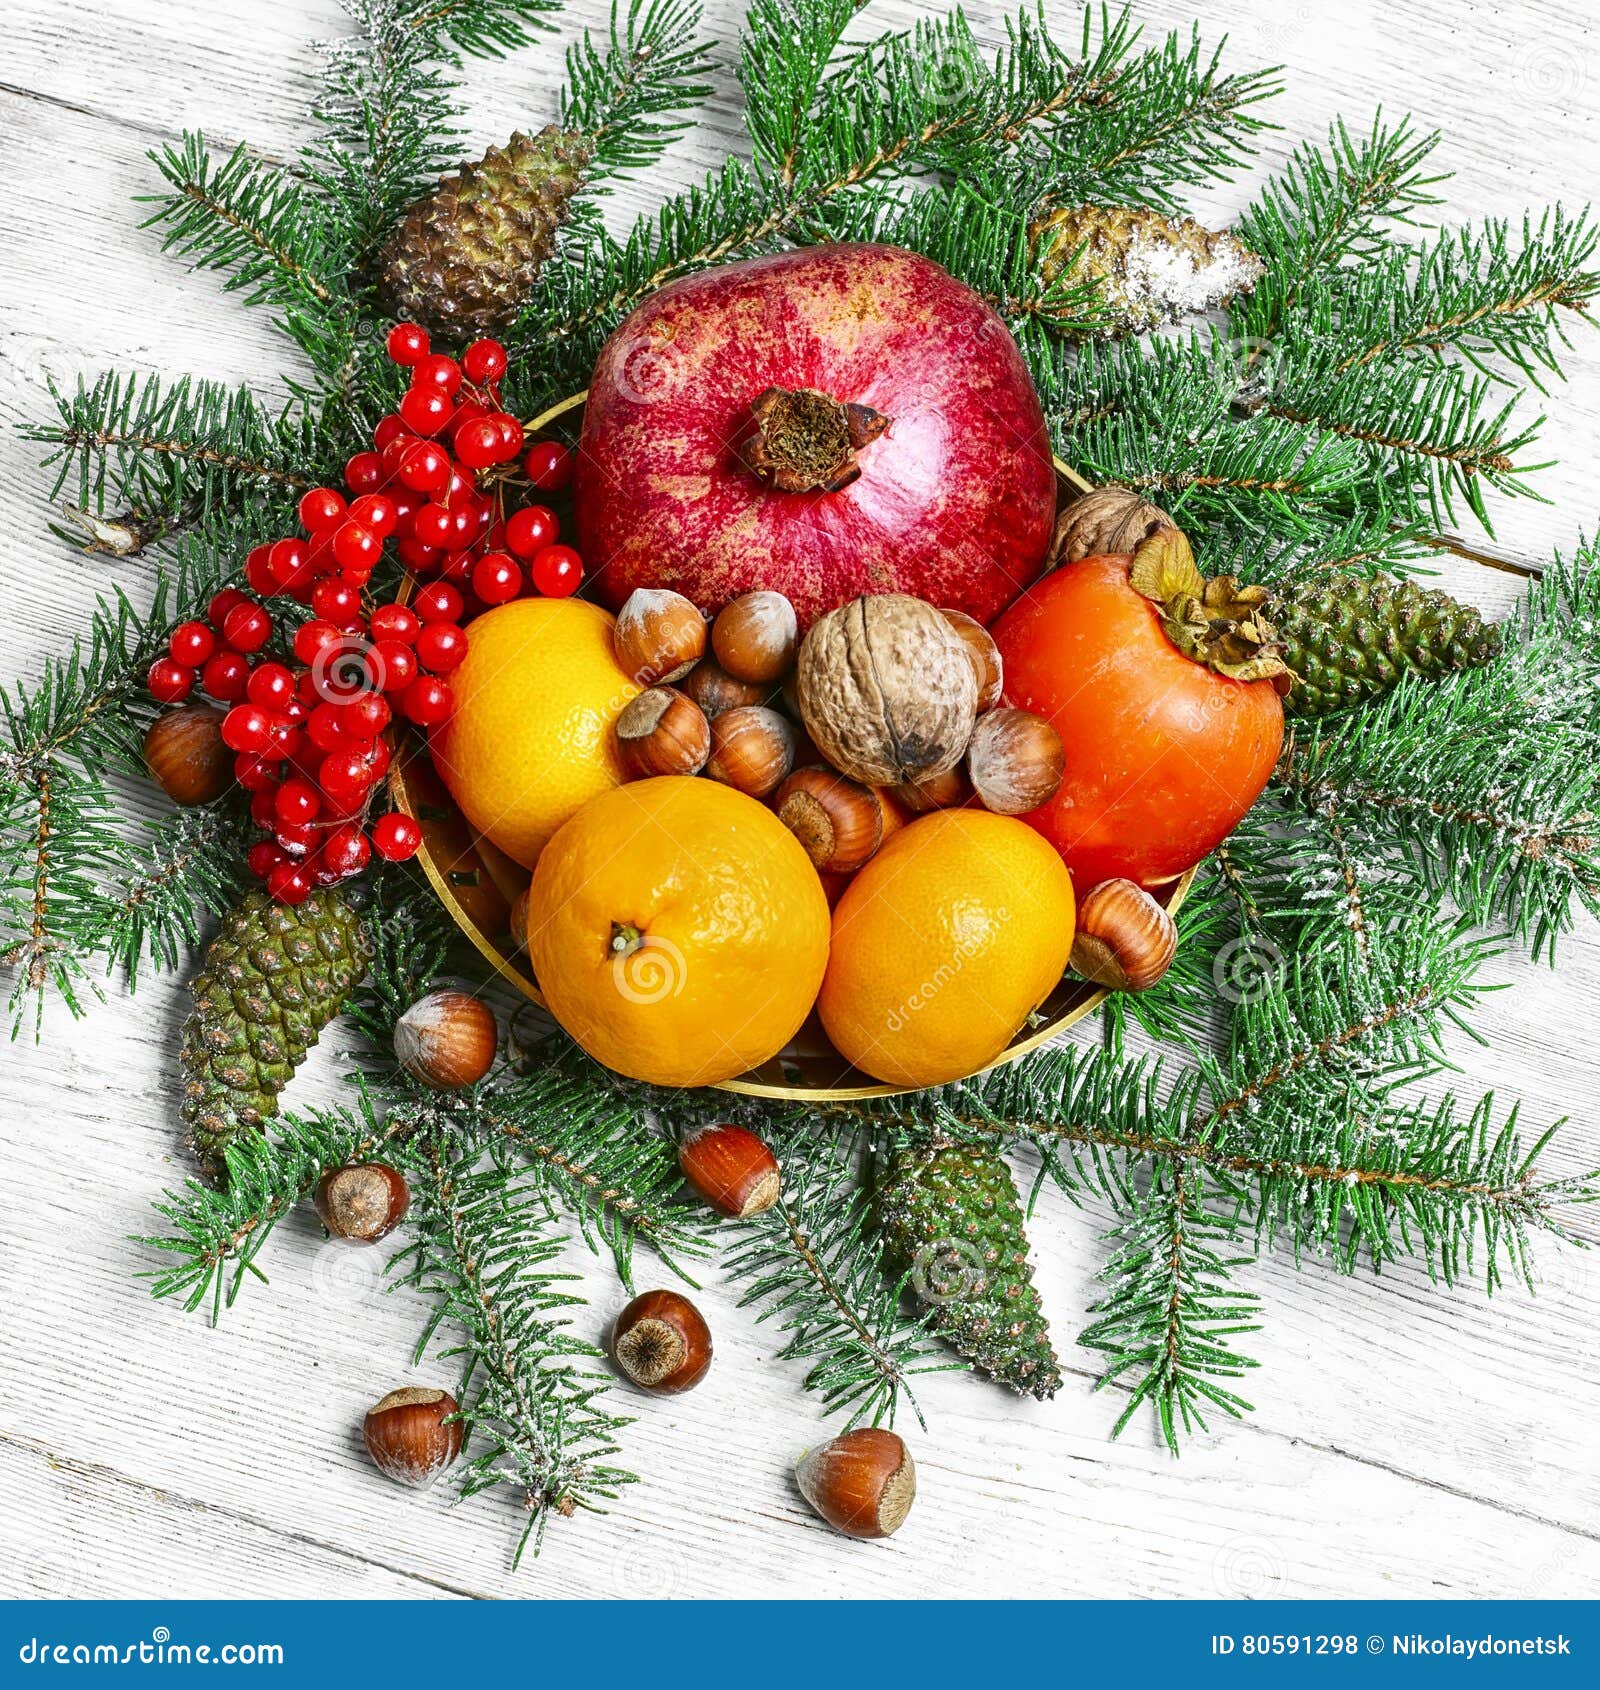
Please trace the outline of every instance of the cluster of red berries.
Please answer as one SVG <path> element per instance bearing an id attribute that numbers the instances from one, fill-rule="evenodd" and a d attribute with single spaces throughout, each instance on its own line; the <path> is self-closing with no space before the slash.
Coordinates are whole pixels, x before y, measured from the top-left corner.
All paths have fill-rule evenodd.
<path id="1" fill-rule="evenodd" d="M 398 811 L 367 820 L 392 755 L 384 732 L 397 715 L 426 730 L 446 722 L 455 705 L 446 677 L 467 655 L 464 620 L 530 591 L 566 597 L 583 581 L 580 557 L 559 541 L 559 518 L 546 505 L 533 503 L 505 514 L 502 489 L 480 490 L 479 474 L 522 457 L 522 473 L 538 492 L 558 492 L 572 480 L 573 454 L 558 443 L 538 442 L 524 452 L 522 426 L 499 406 L 498 385 L 508 365 L 505 350 L 493 339 L 474 342 L 459 360 L 432 353 L 425 330 L 398 323 L 386 339 L 390 359 L 412 370 L 409 391 L 374 430 L 374 450 L 359 452 L 345 464 L 345 492 L 315 487 L 299 500 L 300 534 L 252 550 L 244 574 L 256 597 L 230 587 L 211 599 L 206 620 L 181 623 L 148 676 L 149 691 L 162 704 L 184 700 L 195 687 L 229 708 L 220 730 L 264 837 L 249 853 L 249 865 L 275 898 L 290 904 L 365 869 L 374 851 L 392 862 L 410 858 L 422 843 L 417 822 Z M 370 604 L 365 590 L 390 539 L 402 565 L 425 580 L 408 603 Z M 276 621 L 257 599 L 291 597 L 313 612 L 292 635 L 293 664 L 265 655 Z"/>
<path id="2" fill-rule="evenodd" d="M 578 552 L 559 542 L 560 520 L 550 507 L 535 502 L 507 514 L 497 499 L 479 489 L 477 476 L 522 457 L 522 473 L 535 492 L 557 492 L 570 484 L 574 467 L 572 451 L 556 442 L 536 442 L 524 454 L 522 425 L 499 407 L 498 384 L 506 369 L 506 354 L 497 341 L 482 339 L 468 347 L 460 361 L 431 351 L 426 331 L 405 322 L 392 327 L 386 343 L 390 360 L 411 370 L 411 382 L 396 411 L 381 419 L 374 431 L 374 450 L 351 459 L 345 473 L 352 488 L 390 487 L 400 512 L 395 527 L 397 557 L 413 575 L 448 580 L 468 595 L 468 613 L 506 603 L 531 592 L 551 598 L 575 593 L 584 576 Z"/>

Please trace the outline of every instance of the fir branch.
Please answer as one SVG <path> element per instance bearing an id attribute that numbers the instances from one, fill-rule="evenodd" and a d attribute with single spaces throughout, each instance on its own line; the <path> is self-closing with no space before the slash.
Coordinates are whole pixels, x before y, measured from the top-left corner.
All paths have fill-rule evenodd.
<path id="1" fill-rule="evenodd" d="M 1407 119 L 1390 128 L 1377 113 L 1369 133 L 1356 139 L 1340 120 L 1331 127 L 1326 148 L 1305 144 L 1295 149 L 1282 173 L 1268 182 L 1259 199 L 1236 226 L 1239 239 L 1262 259 L 1267 269 L 1252 292 L 1236 299 L 1231 310 L 1233 333 L 1242 339 L 1263 343 L 1276 335 L 1309 280 L 1346 263 L 1357 262 L 1386 250 L 1384 223 L 1410 224 L 1417 212 L 1442 202 L 1430 190 L 1448 178 L 1424 173 L 1424 166 L 1438 143 L 1437 133 L 1418 137 Z"/>
<path id="2" fill-rule="evenodd" d="M 619 0 L 612 1 L 608 36 L 598 46 L 589 31 L 567 51 L 567 81 L 561 97 L 561 127 L 586 134 L 593 148 L 586 170 L 586 186 L 590 193 L 605 193 L 608 178 L 649 168 L 689 123 L 667 117 L 706 97 L 714 44 L 697 38 L 703 12 L 697 0 L 629 0 L 625 18 L 619 18 Z"/>
<path id="3" fill-rule="evenodd" d="M 722 1265 L 730 1277 L 747 1283 L 740 1305 L 762 1304 L 759 1319 L 779 1318 L 788 1337 L 779 1358 L 813 1361 L 804 1385 L 820 1394 L 826 1412 L 849 1410 L 849 1424 L 892 1422 L 903 1396 L 922 1424 L 922 1415 L 909 1386 L 912 1375 L 960 1365 L 943 1359 L 928 1335 L 926 1319 L 908 1319 L 901 1310 L 903 1283 L 885 1279 L 856 1160 L 838 1148 L 804 1140 L 803 1129 L 783 1158 L 784 1192 L 773 1209 L 744 1223 Z"/>
<path id="4" fill-rule="evenodd" d="M 515 1552 L 518 1562 L 531 1539 L 536 1555 L 551 1514 L 569 1518 L 579 1507 L 595 1511 L 636 1476 L 608 1461 L 618 1450 L 616 1436 L 629 1422 L 599 1405 L 610 1384 L 597 1370 L 574 1363 L 602 1353 L 571 1333 L 567 1311 L 583 1304 L 566 1286 L 576 1277 L 552 1266 L 564 1245 L 539 1191 L 507 1146 L 462 1149 L 431 1133 L 420 1140 L 410 1164 L 417 1237 L 398 1258 L 402 1279 L 438 1305 L 416 1353 L 420 1362 L 441 1322 L 448 1319 L 462 1334 L 439 1354 L 461 1359 L 463 1420 L 479 1446 L 460 1470 L 464 1498 L 509 1486 L 519 1494 L 528 1515 Z"/>
<path id="5" fill-rule="evenodd" d="M 1174 1456 L 1179 1453 L 1181 1435 L 1206 1430 L 1205 1409 L 1218 1408 L 1237 1419 L 1253 1405 L 1217 1381 L 1238 1378 L 1257 1363 L 1234 1350 L 1231 1339 L 1257 1329 L 1258 1299 L 1230 1285 L 1230 1273 L 1250 1258 L 1222 1253 L 1237 1242 L 1234 1228 L 1206 1211 L 1203 1174 L 1181 1161 L 1157 1167 L 1147 1194 L 1118 1231 L 1116 1248 L 1099 1276 L 1112 1290 L 1092 1311 L 1100 1317 L 1081 1334 L 1078 1342 L 1110 1356 L 1096 1387 L 1100 1389 L 1134 1375 L 1130 1397 L 1112 1432 L 1118 1436 L 1145 1402 L 1151 1402 L 1164 1440 Z"/>
<path id="6" fill-rule="evenodd" d="M 333 305 L 344 293 L 343 270 L 335 230 L 328 225 L 321 201 L 285 170 L 252 157 L 243 143 L 220 165 L 213 159 L 201 133 L 185 131 L 179 146 L 168 144 L 148 155 L 171 187 L 170 194 L 141 196 L 141 202 L 156 206 L 142 226 L 162 228 L 162 248 L 190 260 L 195 267 L 230 271 L 227 291 L 246 291 L 248 303 Z"/>
<path id="7" fill-rule="evenodd" d="M 104 511 L 108 489 L 114 501 L 180 517 L 192 508 L 209 522 L 223 505 L 235 506 L 262 496 L 287 504 L 332 465 L 313 418 L 295 404 L 273 414 L 247 389 L 184 378 L 165 384 L 158 379 L 106 372 L 68 397 L 50 385 L 60 421 L 24 426 L 25 437 L 51 447 L 44 464 L 58 466 L 49 497 L 56 498 L 70 479 L 75 480 L 77 504 Z"/>

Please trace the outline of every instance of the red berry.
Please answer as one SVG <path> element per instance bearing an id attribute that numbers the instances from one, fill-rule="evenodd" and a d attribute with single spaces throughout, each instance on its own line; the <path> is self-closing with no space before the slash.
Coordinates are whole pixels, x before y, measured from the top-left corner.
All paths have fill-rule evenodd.
<path id="1" fill-rule="evenodd" d="M 446 555 L 444 563 L 440 566 L 440 574 L 442 579 L 456 584 L 464 593 L 470 590 L 470 580 L 473 566 L 476 560 L 474 554 L 469 550 L 459 550 Z"/>
<path id="2" fill-rule="evenodd" d="M 297 512 L 302 527 L 309 533 L 315 533 L 332 526 L 343 516 L 347 501 L 335 490 L 328 487 L 318 487 L 310 490 L 303 495 L 298 503 Z"/>
<path id="3" fill-rule="evenodd" d="M 412 388 L 432 387 L 452 396 L 461 387 L 463 371 L 455 359 L 443 354 L 433 353 L 417 364 L 412 375 Z"/>
<path id="4" fill-rule="evenodd" d="M 447 583 L 437 582 L 421 588 L 414 599 L 414 607 L 419 619 L 424 625 L 436 623 L 458 623 L 465 607 L 461 594 Z"/>
<path id="5" fill-rule="evenodd" d="M 559 522 L 554 512 L 546 506 L 536 504 L 521 508 L 505 520 L 505 544 L 516 556 L 527 560 L 544 548 L 555 543 L 559 535 Z"/>
<path id="6" fill-rule="evenodd" d="M 437 550 L 447 546 L 454 534 L 454 516 L 448 508 L 438 503 L 430 503 L 420 507 L 413 518 L 412 537 L 418 544 Z"/>
<path id="7" fill-rule="evenodd" d="M 509 554 L 502 552 L 488 554 L 478 561 L 472 570 L 472 587 L 479 599 L 491 606 L 507 603 L 516 598 L 522 590 L 523 580 L 520 566 Z"/>
<path id="8" fill-rule="evenodd" d="M 533 584 L 537 592 L 547 597 L 556 598 L 569 596 L 574 593 L 583 580 L 583 566 L 578 553 L 569 546 L 553 545 L 545 548 L 534 557 L 529 566 Z"/>
<path id="9" fill-rule="evenodd" d="M 274 717 L 271 727 L 272 750 L 267 754 L 280 761 L 298 758 L 305 750 L 306 736 L 302 726 L 283 717 Z"/>
<path id="10" fill-rule="evenodd" d="M 312 878 L 305 868 L 289 859 L 277 863 L 269 869 L 266 878 L 266 886 L 269 893 L 276 901 L 291 905 L 303 904 L 313 888 Z"/>
<path id="11" fill-rule="evenodd" d="M 250 812 L 252 820 L 258 827 L 270 830 L 276 828 L 275 799 L 278 782 L 275 781 L 253 792 L 250 804 Z"/>
<path id="12" fill-rule="evenodd" d="M 335 830 L 325 841 L 321 855 L 329 870 L 341 879 L 360 873 L 367 867 L 371 857 L 371 847 L 365 835 L 359 827 L 347 824 Z"/>
<path id="13" fill-rule="evenodd" d="M 396 640 L 406 643 L 414 642 L 421 625 L 414 611 L 406 606 L 395 603 L 376 605 L 369 618 L 369 631 L 375 641 Z"/>
<path id="14" fill-rule="evenodd" d="M 234 706 L 224 718 L 220 730 L 223 743 L 230 749 L 238 753 L 264 754 L 272 745 L 271 719 L 266 710 L 255 704 L 241 703 Z"/>
<path id="15" fill-rule="evenodd" d="M 411 646 L 398 641 L 377 641 L 372 647 L 369 658 L 369 668 L 377 689 L 383 692 L 401 692 L 410 687 L 417 674 L 417 661 Z"/>
<path id="16" fill-rule="evenodd" d="M 312 745 L 325 754 L 349 747 L 342 706 L 329 702 L 321 702 L 312 710 L 305 724 L 306 735 Z"/>
<path id="17" fill-rule="evenodd" d="M 303 857 L 317 843 L 318 829 L 312 822 L 294 823 L 273 822 L 274 837 L 279 845 L 286 851 L 297 857 Z"/>
<path id="18" fill-rule="evenodd" d="M 374 740 L 389 724 L 392 710 L 383 697 L 374 693 L 365 693 L 342 706 L 343 718 L 342 725 L 352 740 Z"/>
<path id="19" fill-rule="evenodd" d="M 391 361 L 400 366 L 417 366 L 430 355 L 430 339 L 426 330 L 417 325 L 406 322 L 397 322 L 388 332 L 385 345 L 387 354 Z"/>
<path id="20" fill-rule="evenodd" d="M 204 691 L 217 702 L 234 703 L 244 696 L 250 668 L 244 657 L 235 650 L 225 649 L 216 652 L 206 662 L 201 672 L 201 684 Z"/>
<path id="21" fill-rule="evenodd" d="M 557 442 L 546 441 L 537 443 L 530 448 L 524 460 L 524 471 L 533 486 L 542 491 L 560 491 L 572 481 L 575 465 L 574 456 L 570 449 Z"/>
<path id="22" fill-rule="evenodd" d="M 390 812 L 378 818 L 371 831 L 372 848 L 388 861 L 405 861 L 415 855 L 422 842 L 421 830 L 414 819 L 400 812 Z"/>
<path id="23" fill-rule="evenodd" d="M 193 669 L 203 663 L 217 647 L 213 630 L 199 621 L 186 621 L 173 629 L 168 642 L 169 653 L 173 660 L 187 668 Z"/>
<path id="24" fill-rule="evenodd" d="M 356 500 L 350 508 L 349 516 L 381 540 L 396 532 L 400 517 L 400 508 L 397 499 L 383 494 L 367 494 Z"/>
<path id="25" fill-rule="evenodd" d="M 344 633 L 330 621 L 317 617 L 303 624 L 295 633 L 293 644 L 294 652 L 299 661 L 309 666 L 315 665 L 326 650 L 343 641 Z"/>
<path id="26" fill-rule="evenodd" d="M 157 659 L 148 670 L 146 685 L 152 697 L 161 703 L 177 703 L 186 698 L 194 687 L 195 675 L 193 670 L 185 667 L 169 656 Z"/>
<path id="27" fill-rule="evenodd" d="M 286 860 L 285 853 L 272 841 L 263 840 L 250 847 L 246 859 L 250 872 L 258 878 L 265 879 L 274 867 Z"/>
<path id="28" fill-rule="evenodd" d="M 268 573 L 279 590 L 289 590 L 302 579 L 308 571 L 310 552 L 306 542 L 297 538 L 289 537 L 277 541 L 270 547 L 268 557 Z"/>
<path id="29" fill-rule="evenodd" d="M 333 555 L 340 569 L 357 569 L 374 566 L 381 554 L 381 544 L 371 532 L 355 522 L 346 520 L 333 536 Z"/>
<path id="30" fill-rule="evenodd" d="M 312 592 L 311 605 L 317 617 L 324 619 L 345 630 L 356 628 L 361 620 L 361 596 L 356 588 L 343 579 L 327 579 L 318 582 Z"/>
<path id="31" fill-rule="evenodd" d="M 496 462 L 508 461 L 516 457 L 522 448 L 523 430 L 517 419 L 505 413 L 500 413 L 492 419 L 498 428 L 500 436 L 500 449 L 497 455 Z"/>
<path id="32" fill-rule="evenodd" d="M 274 756 L 251 752 L 236 755 L 233 766 L 235 779 L 244 790 L 257 794 L 277 786 L 280 760 Z"/>
<path id="33" fill-rule="evenodd" d="M 448 487 L 450 476 L 450 460 L 446 452 L 435 442 L 425 441 L 409 447 L 400 460 L 397 472 L 401 483 L 416 492 L 435 496 Z"/>
<path id="34" fill-rule="evenodd" d="M 250 674 L 247 684 L 247 696 L 252 703 L 270 711 L 281 711 L 294 700 L 295 678 L 284 664 L 268 661 L 260 664 Z"/>
<path id="35" fill-rule="evenodd" d="M 467 653 L 467 638 L 460 628 L 451 623 L 439 622 L 424 626 L 415 639 L 415 649 L 419 662 L 424 669 L 435 674 L 446 674 L 460 665 Z"/>
<path id="36" fill-rule="evenodd" d="M 316 783 L 334 814 L 349 815 L 359 810 L 365 802 L 372 778 L 366 761 L 357 751 L 337 750 L 325 756 L 318 767 Z"/>
<path id="37" fill-rule="evenodd" d="M 507 353 L 498 341 L 485 338 L 473 342 L 467 347 L 462 359 L 462 369 L 468 381 L 480 386 L 500 380 L 507 368 Z"/>
<path id="38" fill-rule="evenodd" d="M 376 451 L 363 451 L 352 456 L 345 465 L 345 482 L 350 491 L 360 494 L 375 491 L 383 482 L 383 468 L 381 460 Z"/>
<path id="39" fill-rule="evenodd" d="M 447 684 L 433 676 L 421 676 L 401 693 L 398 702 L 401 713 L 418 726 L 431 727 L 441 723 L 453 712 L 454 698 Z"/>
<path id="40" fill-rule="evenodd" d="M 392 754 L 387 740 L 379 739 L 373 743 L 371 750 L 365 754 L 371 779 L 374 784 L 383 778 L 389 768 Z"/>
<path id="41" fill-rule="evenodd" d="M 444 554 L 440 548 L 424 544 L 417 539 L 413 532 L 402 536 L 397 543 L 397 555 L 401 563 L 413 574 L 421 574 L 429 572 L 436 567 Z"/>
<path id="42" fill-rule="evenodd" d="M 382 457 L 396 441 L 411 438 L 403 420 L 397 412 L 391 412 L 382 417 L 374 429 L 373 436 L 374 448 Z"/>
<path id="43" fill-rule="evenodd" d="M 501 460 L 502 436 L 498 423 L 493 418 L 485 417 L 465 425 L 456 432 L 454 439 L 455 451 L 460 464 L 474 469 L 487 467 Z"/>
<path id="44" fill-rule="evenodd" d="M 449 420 L 453 410 L 453 403 L 448 395 L 436 387 L 411 388 L 400 400 L 399 414 L 407 429 L 418 435 L 430 437 L 439 433 Z"/>
<path id="45" fill-rule="evenodd" d="M 207 619 L 213 629 L 220 630 L 229 611 L 239 604 L 249 602 L 244 594 L 236 588 L 229 587 L 221 590 L 212 597 L 207 607 Z"/>
<path id="46" fill-rule="evenodd" d="M 287 781 L 278 789 L 275 799 L 275 815 L 280 827 L 302 826 L 315 821 L 322 808 L 319 795 L 309 781 L 296 777 Z"/>

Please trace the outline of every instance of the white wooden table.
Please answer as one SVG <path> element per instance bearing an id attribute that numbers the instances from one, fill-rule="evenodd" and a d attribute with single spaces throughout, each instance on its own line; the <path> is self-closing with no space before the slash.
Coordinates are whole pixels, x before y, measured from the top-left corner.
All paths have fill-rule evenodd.
<path id="1" fill-rule="evenodd" d="M 178 1178 L 174 1064 L 184 994 L 168 979 L 105 1003 L 81 1026 L 53 1007 L 40 1047 L 20 1042 L 0 1056 L 5 1175 L 0 1192 L 0 1593 L 57 1595 L 1582 1596 L 1600 1579 L 1600 1270 L 1588 1256 L 1547 1248 L 1542 1295 L 1439 1289 L 1415 1266 L 1349 1279 L 1271 1259 L 1251 1276 L 1269 1304 L 1251 1416 L 1171 1461 L 1141 1421 L 1115 1445 L 1106 1438 L 1115 1402 L 1089 1393 L 1090 1357 L 1072 1346 L 1099 1262 L 1103 1217 L 1046 1195 L 1033 1237 L 1070 1373 L 1054 1404 L 1021 1404 L 964 1376 L 927 1382 L 928 1432 L 911 1434 L 924 1485 L 909 1526 L 888 1545 L 848 1544 L 812 1520 L 786 1475 L 823 1426 L 768 1332 L 713 1282 L 704 1296 L 719 1359 L 705 1386 L 684 1399 L 641 1403 L 625 1457 L 645 1477 L 606 1518 L 554 1524 L 543 1558 L 511 1574 L 512 1508 L 404 1493 L 373 1474 L 359 1445 L 361 1412 L 404 1380 L 421 1305 L 379 1291 L 376 1255 L 325 1247 L 309 1214 L 283 1227 L 265 1259 L 272 1286 L 252 1286 L 219 1331 L 150 1299 L 133 1275 L 150 1261 L 127 1237 L 150 1227 L 150 1195 Z M 306 136 L 308 39 L 341 27 L 329 0 L 8 0 L 0 90 L 6 205 L 0 251 L 0 408 L 10 417 L 48 412 L 44 380 L 106 365 L 243 378 L 281 394 L 288 353 L 265 322 L 159 255 L 129 199 L 153 181 L 142 154 L 189 126 L 284 157 Z M 1443 130 L 1449 218 L 1468 218 L 1594 194 L 1600 49 L 1582 0 L 1332 0 L 1150 0 L 1139 8 L 1152 34 L 1198 15 L 1208 42 L 1230 32 L 1229 64 L 1287 67 L 1260 170 L 1342 113 L 1360 128 L 1377 102 Z M 1600 934 L 1586 924 L 1549 972 L 1512 956 L 1481 1023 L 1491 1046 L 1459 1045 L 1463 1090 L 1522 1097 L 1530 1127 L 1572 1112 L 1555 1165 L 1600 1163 L 1596 1076 Z M 142 570 L 71 555 L 49 539 L 33 448 L 0 435 L 0 676 L 30 675 L 79 628 L 96 589 Z M 1501 552 L 1534 564 L 1593 524 L 1600 443 L 1600 338 L 1580 334 L 1545 439 L 1562 464 L 1539 479 L 1552 503 L 1497 509 Z M 554 46 L 477 68 L 469 151 L 552 117 L 560 63 Z M 737 90 L 724 72 L 704 122 L 617 210 L 631 213 L 738 144 Z M 1515 593 L 1511 576 L 1463 568 L 1449 584 L 1497 610 Z M 1251 194 L 1251 178 L 1199 197 L 1197 213 L 1225 224 Z M 585 1257 L 597 1336 L 621 1300 L 607 1273 Z M 605 0 L 571 0 L 561 36 L 604 20 Z M 293 1092 L 297 1102 L 333 1096 L 329 1066 L 314 1063 Z M 999 0 L 968 8 L 986 44 L 1001 39 Z M 734 38 L 737 0 L 710 0 L 713 32 Z M 903 24 L 910 0 L 877 0 L 872 16 Z"/>

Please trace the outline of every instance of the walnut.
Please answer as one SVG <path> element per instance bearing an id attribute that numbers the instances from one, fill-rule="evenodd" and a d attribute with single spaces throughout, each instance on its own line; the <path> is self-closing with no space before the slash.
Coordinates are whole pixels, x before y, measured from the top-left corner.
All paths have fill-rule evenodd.
<path id="1" fill-rule="evenodd" d="M 1123 486 L 1107 485 L 1091 490 L 1063 509 L 1058 518 L 1050 556 L 1052 565 L 1074 563 L 1085 557 L 1112 554 L 1132 554 L 1138 544 L 1156 532 L 1176 527 L 1168 515 Z"/>
<path id="2" fill-rule="evenodd" d="M 824 616 L 809 631 L 800 650 L 796 688 L 804 725 L 817 747 L 839 773 L 867 785 L 897 785 L 950 770 L 962 759 L 973 732 L 977 705 L 977 683 L 964 644 L 940 611 L 923 601 L 900 593 L 863 597 Z"/>

